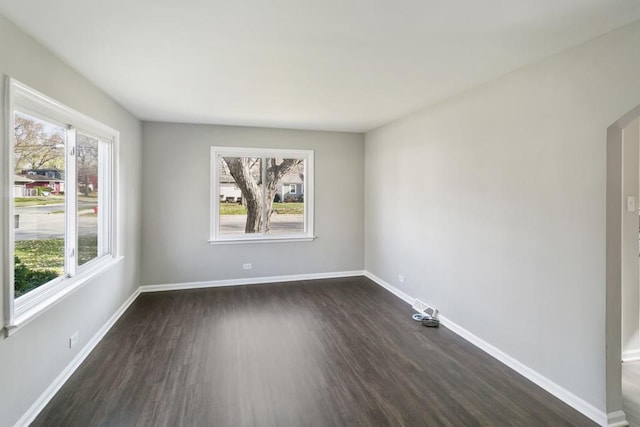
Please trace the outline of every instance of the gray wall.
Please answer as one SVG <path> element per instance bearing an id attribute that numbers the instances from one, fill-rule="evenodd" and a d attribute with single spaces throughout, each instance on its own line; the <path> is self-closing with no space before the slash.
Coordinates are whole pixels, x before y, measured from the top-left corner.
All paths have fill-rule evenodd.
<path id="1" fill-rule="evenodd" d="M 640 103 L 640 23 L 636 23 L 470 91 L 438 105 L 374 130 L 365 136 L 365 268 L 410 295 L 437 306 L 446 317 L 600 409 L 605 411 L 605 170 L 606 130 L 614 121 Z M 389 203 L 388 194 L 396 194 L 395 203 Z M 404 284 L 397 280 L 398 274 L 404 275 Z"/>
<path id="2" fill-rule="evenodd" d="M 640 357 L 640 321 L 639 317 L 640 287 L 638 233 L 638 213 L 637 208 L 635 212 L 624 212 L 622 218 L 622 226 L 623 230 L 622 237 L 622 310 L 622 350 L 623 360 Z M 624 161 L 623 165 L 622 190 L 624 198 L 632 196 L 638 201 L 639 187 L 639 181 L 640 119 L 637 119 L 623 129 L 623 155 Z"/>
<path id="3" fill-rule="evenodd" d="M 13 425 L 62 371 L 89 339 L 97 332 L 139 285 L 140 215 L 141 123 L 80 75 L 60 61 L 50 52 L 23 33 L 0 15 L 0 74 L 7 74 L 59 101 L 120 131 L 120 197 L 119 214 L 122 228 L 120 240 L 124 261 L 66 298 L 8 338 L 0 338 L 0 396 L 0 425 Z M 68 348 L 68 339 L 75 331 L 79 331 L 79 340 L 72 350 Z M 4 136 L 4 120 L 0 120 L 0 135 Z M 6 117 L 2 103 L 1 117 Z M 4 84 L 0 96 L 4 100 Z M 3 242 L 6 236 L 0 235 Z M 0 303 L 0 311 L 4 305 Z"/>
<path id="4" fill-rule="evenodd" d="M 143 125 L 143 180 L 142 283 L 146 285 L 285 275 L 362 270 L 364 261 L 363 248 L 363 204 L 364 148 L 363 135 L 359 134 L 203 125 L 145 123 Z M 252 243 L 229 245 L 209 245 L 210 146 L 260 147 L 304 149 L 314 150 L 315 162 L 315 234 L 318 238 L 311 242 L 281 243 Z M 253 270 L 242 270 L 242 263 L 252 263 Z"/>

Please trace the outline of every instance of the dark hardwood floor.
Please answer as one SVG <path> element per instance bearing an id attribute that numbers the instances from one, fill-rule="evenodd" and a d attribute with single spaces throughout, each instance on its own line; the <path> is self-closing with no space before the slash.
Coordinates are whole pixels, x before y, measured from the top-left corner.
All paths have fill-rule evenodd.
<path id="1" fill-rule="evenodd" d="M 640 361 L 622 363 L 622 381 L 623 403 L 623 408 L 626 414 L 629 423 L 631 427 L 640 427 Z"/>
<path id="2" fill-rule="evenodd" d="M 411 319 L 413 312 L 405 303 L 367 279 L 360 277 L 277 284 L 152 293 L 140 296 L 35 420 L 34 426 L 464 426 L 595 426 L 590 420 L 447 329 L 426 328 Z"/>

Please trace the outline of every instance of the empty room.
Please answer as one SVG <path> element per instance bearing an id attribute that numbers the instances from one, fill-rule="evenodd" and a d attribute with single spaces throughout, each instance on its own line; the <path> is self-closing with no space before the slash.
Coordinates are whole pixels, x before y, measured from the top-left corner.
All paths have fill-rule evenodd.
<path id="1" fill-rule="evenodd" d="M 517 2 L 347 1 L 78 1 L 0 1 L 0 195 L 0 308 L 3 322 L 0 348 L 0 426 L 640 426 L 640 3 L 635 0 L 526 0 Z"/>

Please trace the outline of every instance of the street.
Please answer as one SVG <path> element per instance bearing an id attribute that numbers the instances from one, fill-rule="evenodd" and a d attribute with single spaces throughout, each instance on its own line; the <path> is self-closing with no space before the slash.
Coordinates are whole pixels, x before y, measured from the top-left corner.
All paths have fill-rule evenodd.
<path id="1" fill-rule="evenodd" d="M 14 213 L 19 215 L 19 226 L 15 231 L 15 241 L 30 240 L 40 240 L 58 238 L 64 238 L 65 234 L 65 214 L 61 212 L 64 208 L 64 204 L 56 204 L 54 205 L 45 205 L 22 207 L 16 207 Z M 78 231 L 80 236 L 97 236 L 97 216 L 93 215 L 93 207 L 95 203 L 87 203 L 79 202 L 80 213 L 78 224 Z"/>
<path id="2" fill-rule="evenodd" d="M 270 234 L 283 234 L 300 233 L 304 231 L 304 222 L 303 215 L 274 214 L 271 218 L 271 225 Z M 240 234 L 244 233 L 246 221 L 246 215 L 224 215 L 220 217 L 220 234 Z"/>

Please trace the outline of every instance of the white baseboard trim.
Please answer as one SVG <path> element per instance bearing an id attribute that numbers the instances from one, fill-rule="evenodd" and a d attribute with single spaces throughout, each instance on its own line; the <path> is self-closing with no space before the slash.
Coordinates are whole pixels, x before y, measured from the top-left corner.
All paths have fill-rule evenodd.
<path id="1" fill-rule="evenodd" d="M 413 305 L 415 298 L 410 297 L 410 296 L 397 288 L 389 284 L 380 278 L 368 271 L 364 271 L 364 276 L 375 282 L 375 283 L 384 288 L 408 304 Z"/>
<path id="2" fill-rule="evenodd" d="M 639 361 L 640 359 L 640 349 L 636 349 L 638 350 L 623 351 L 622 356 L 622 362 L 628 362 Z"/>
<path id="3" fill-rule="evenodd" d="M 607 414 L 607 427 L 626 427 L 630 424 L 627 422 L 625 412 L 620 410 Z"/>
<path id="4" fill-rule="evenodd" d="M 249 278 L 212 281 L 141 286 L 129 297 L 80 351 L 15 424 L 14 427 L 26 427 L 33 421 L 71 376 L 127 309 L 142 292 L 151 292 L 186 289 L 246 285 L 296 281 L 332 278 L 363 276 L 365 271 L 360 270 L 356 271 L 348 271 L 324 273 Z"/>
<path id="5" fill-rule="evenodd" d="M 608 425 L 608 418 L 607 414 L 564 388 L 495 347 L 444 316 L 440 314 L 439 318 L 443 326 L 465 339 L 512 369 L 575 409 L 600 425 Z M 365 276 L 392 293 L 410 305 L 413 304 L 414 298 L 386 282 L 368 271 L 365 271 Z"/>
<path id="6" fill-rule="evenodd" d="M 509 367 L 553 395 L 600 425 L 606 425 L 607 419 L 607 415 L 592 405 L 541 374 L 525 365 L 496 347 L 488 343 L 444 316 L 440 316 L 441 323 L 446 327 Z"/>
<path id="7" fill-rule="evenodd" d="M 14 427 L 26 427 L 33 421 L 71 376 L 96 346 L 100 342 L 110 329 L 138 296 L 140 293 L 139 287 L 118 309 L 97 332 L 47 388 L 38 398 L 16 423 Z"/>
<path id="8" fill-rule="evenodd" d="M 28 426 L 37 416 L 65 383 L 137 297 L 140 293 L 186 289 L 246 285 L 346 277 L 365 276 L 410 305 L 414 303 L 414 298 L 369 272 L 360 270 L 354 271 L 277 276 L 181 283 L 140 286 L 109 319 L 105 324 L 91 339 L 39 397 L 18 421 L 14 427 Z M 620 427 L 628 425 L 623 410 L 607 414 L 540 374 L 455 323 L 444 316 L 440 316 L 441 324 L 511 368 L 597 423 L 611 427 Z"/>
<path id="9" fill-rule="evenodd" d="M 262 284 L 309 280 L 362 276 L 365 274 L 361 269 L 356 271 L 349 271 L 292 275 L 256 277 L 237 279 L 227 279 L 211 281 L 190 282 L 166 284 L 147 285 L 139 287 L 141 292 L 152 292 L 191 289 L 218 287 L 234 286 Z"/>

